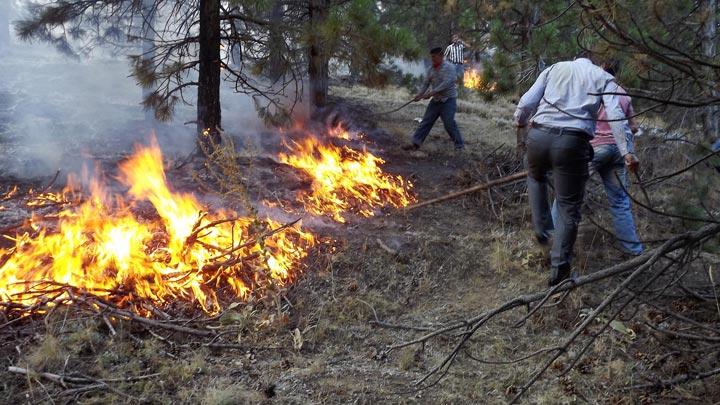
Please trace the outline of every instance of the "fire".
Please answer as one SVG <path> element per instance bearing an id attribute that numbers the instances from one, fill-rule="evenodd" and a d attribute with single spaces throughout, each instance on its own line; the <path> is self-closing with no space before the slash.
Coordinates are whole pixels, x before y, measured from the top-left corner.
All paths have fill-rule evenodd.
<path id="1" fill-rule="evenodd" d="M 342 122 L 328 129 L 327 134 L 329 137 L 334 138 L 345 140 L 363 140 L 365 136 L 363 132 L 352 131 L 348 130 Z"/>
<path id="2" fill-rule="evenodd" d="M 416 201 L 411 193 L 412 184 L 406 181 L 400 176 L 389 175 L 382 170 L 383 160 L 366 151 L 358 151 L 346 146 L 339 147 L 329 143 L 323 144 L 314 137 L 308 136 L 301 140 L 286 143 L 290 153 L 282 153 L 278 156 L 280 161 L 303 171 L 312 178 L 311 191 L 301 192 L 299 198 L 307 211 L 313 214 L 329 216 L 337 222 L 346 223 L 346 213 L 351 212 L 366 217 L 375 216 L 375 210 L 383 206 L 404 207 Z"/>
<path id="3" fill-rule="evenodd" d="M 193 195 L 174 192 L 168 187 L 159 147 L 154 141 L 150 146 L 138 148 L 132 157 L 120 165 L 119 181 L 129 187 L 128 195 L 111 194 L 97 181 L 92 183 L 89 196 L 72 208 L 64 208 L 58 213 L 56 231 L 36 219 L 31 225 L 34 232 L 21 233 L 11 239 L 15 245 L 8 249 L 0 249 L 0 300 L 31 306 L 49 299 L 58 302 L 70 298 L 67 287 L 131 306 L 141 312 L 139 303 L 147 299 L 157 305 L 179 300 L 195 302 L 207 313 L 217 313 L 221 307 L 217 294 L 221 291 L 235 299 L 245 300 L 291 282 L 298 274 L 301 267 L 300 262 L 314 243 L 314 236 L 295 225 L 285 227 L 270 219 L 260 220 L 240 216 L 231 211 L 208 213 Z M 160 219 L 141 219 L 136 213 L 143 201 L 149 201 Z M 47 194 L 40 200 L 61 203 L 60 199 Z"/>
<path id="4" fill-rule="evenodd" d="M 343 123 L 338 123 L 336 126 L 332 127 L 328 130 L 328 135 L 334 138 L 342 139 L 345 140 L 349 140 L 353 139 L 353 138 L 350 133 L 342 124 Z"/>
<path id="5" fill-rule="evenodd" d="M 479 70 L 473 69 L 468 69 L 464 71 L 463 80 L 463 87 L 488 92 L 494 92 L 496 89 L 496 83 L 487 83 L 482 76 L 482 74 Z"/>

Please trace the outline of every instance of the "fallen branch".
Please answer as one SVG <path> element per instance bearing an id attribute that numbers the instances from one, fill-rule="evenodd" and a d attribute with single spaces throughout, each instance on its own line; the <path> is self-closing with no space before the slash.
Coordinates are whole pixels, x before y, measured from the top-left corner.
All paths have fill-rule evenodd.
<path id="1" fill-rule="evenodd" d="M 134 377 L 109 379 L 99 379 L 83 376 L 62 375 L 45 372 L 35 372 L 31 370 L 13 366 L 9 366 L 8 372 L 24 375 L 30 377 L 35 376 L 55 383 L 67 389 L 59 394 L 62 395 L 73 395 L 98 389 L 106 389 L 136 402 L 143 402 L 138 398 L 128 395 L 109 385 L 108 383 L 115 382 L 127 382 L 143 380 L 157 377 L 161 373 L 156 373 Z M 68 383 L 74 385 L 72 388 L 68 387 Z"/>
<path id="2" fill-rule="evenodd" d="M 716 368 L 714 369 L 700 373 L 693 373 L 683 374 L 668 380 L 659 380 L 653 383 L 647 384 L 636 385 L 622 389 L 624 390 L 645 389 L 650 388 L 659 389 L 671 387 L 683 383 L 691 381 L 698 381 L 720 374 L 720 368 Z"/>
<path id="3" fill-rule="evenodd" d="M 35 372 L 31 370 L 14 366 L 8 366 L 8 372 L 31 376 L 37 376 L 50 381 L 66 386 L 66 383 L 75 383 L 77 384 L 92 383 L 127 382 L 136 381 L 153 378 L 159 376 L 161 373 L 156 373 L 134 377 L 105 379 L 98 379 L 86 377 L 63 375 L 45 372 Z"/>
<path id="4" fill-rule="evenodd" d="M 528 174 L 526 170 L 509 176 L 504 177 L 485 183 L 481 184 L 465 189 L 450 193 L 446 195 L 405 207 L 405 211 L 407 211 L 433 204 L 457 198 L 464 195 L 483 190 L 500 185 L 512 183 L 526 178 Z"/>
<path id="5" fill-rule="evenodd" d="M 94 305 L 104 310 L 108 314 L 143 324 L 149 326 L 197 336 L 206 337 L 213 336 L 215 332 L 208 330 L 195 329 L 170 323 L 158 321 L 136 315 L 131 312 L 116 308 L 97 300 L 89 300 L 87 301 L 81 298 L 77 298 L 77 300 L 84 301 L 91 305 Z"/>
<path id="6" fill-rule="evenodd" d="M 437 336 L 460 329 L 465 329 L 458 335 L 462 337 L 449 354 L 436 366 L 431 369 L 424 377 L 417 381 L 415 385 L 421 385 L 430 377 L 439 373 L 440 377 L 431 386 L 435 384 L 445 375 L 464 346 L 479 328 L 498 315 L 519 307 L 528 307 L 532 304 L 539 301 L 543 304 L 552 295 L 568 291 L 612 277 L 634 271 L 633 276 L 629 277 L 615 289 L 575 331 L 560 349 L 552 348 L 556 352 L 556 356 L 564 352 L 567 348 L 602 310 L 607 307 L 613 299 L 646 269 L 661 258 L 677 250 L 694 246 L 703 241 L 720 233 L 720 224 L 710 224 L 698 230 L 678 235 L 668 240 L 661 246 L 629 260 L 563 284 L 553 289 L 519 296 L 495 308 L 463 321 L 456 322 L 448 326 L 437 329 L 413 340 L 388 346 L 386 354 L 398 348 L 424 343 Z M 542 374 L 548 368 L 545 367 L 533 377 L 512 401 L 517 401 L 520 397 Z M 648 283 L 659 277 L 662 272 L 658 272 Z M 530 312 L 534 312 L 543 305 L 539 304 Z M 428 385 L 419 388 L 425 389 Z M 541 351 L 534 354 L 545 353 Z"/>

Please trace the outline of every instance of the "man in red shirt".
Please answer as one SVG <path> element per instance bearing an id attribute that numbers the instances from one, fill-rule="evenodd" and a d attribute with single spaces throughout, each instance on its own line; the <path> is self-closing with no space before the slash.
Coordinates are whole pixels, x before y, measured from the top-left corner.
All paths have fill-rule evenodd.
<path id="1" fill-rule="evenodd" d="M 599 174 L 603 182 L 612 216 L 615 233 L 624 251 L 637 256 L 643 252 L 643 247 L 638 238 L 632 213 L 630 199 L 626 192 L 627 186 L 627 171 L 626 166 L 617 146 L 610 127 L 605 109 L 600 107 L 594 138 L 590 142 L 594 150 L 594 157 L 591 163 L 591 169 Z M 632 137 L 638 130 L 631 99 L 622 87 L 618 86 L 617 93 L 625 93 L 619 97 L 619 103 L 628 120 L 628 124 L 630 132 L 626 134 L 629 140 L 628 144 L 633 146 Z M 604 69 L 614 77 L 617 73 L 620 64 L 616 61 L 602 65 Z M 629 168 L 636 171 L 635 167 Z"/>

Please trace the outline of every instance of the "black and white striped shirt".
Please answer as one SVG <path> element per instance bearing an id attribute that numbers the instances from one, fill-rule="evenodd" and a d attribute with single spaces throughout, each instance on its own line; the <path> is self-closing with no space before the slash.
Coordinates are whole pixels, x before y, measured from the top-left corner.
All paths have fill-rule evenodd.
<path id="1" fill-rule="evenodd" d="M 451 63 L 460 64 L 464 63 L 464 51 L 465 45 L 461 42 L 453 43 L 449 45 L 446 49 L 444 53 L 445 58 Z"/>

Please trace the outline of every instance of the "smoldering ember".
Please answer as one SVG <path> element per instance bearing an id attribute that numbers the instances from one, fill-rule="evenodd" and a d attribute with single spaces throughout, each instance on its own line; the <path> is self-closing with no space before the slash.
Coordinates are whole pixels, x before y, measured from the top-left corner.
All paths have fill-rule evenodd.
<path id="1" fill-rule="evenodd" d="M 720 394 L 720 67 L 716 0 L 436 1 L 13 0 L 0 2 L 0 337 L 2 396 L 7 403 L 538 403 L 719 403 Z"/>

